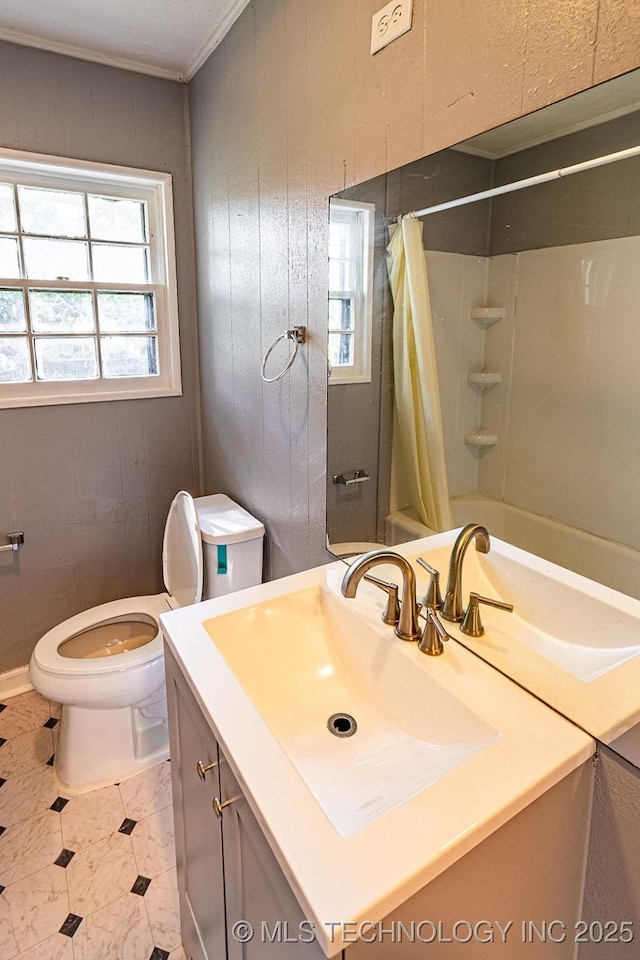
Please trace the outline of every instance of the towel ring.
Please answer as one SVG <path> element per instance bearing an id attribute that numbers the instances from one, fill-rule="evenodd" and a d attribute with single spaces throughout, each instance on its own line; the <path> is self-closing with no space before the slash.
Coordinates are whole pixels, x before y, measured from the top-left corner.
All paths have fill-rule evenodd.
<path id="1" fill-rule="evenodd" d="M 277 337 L 269 347 L 266 352 L 262 360 L 261 367 L 261 378 L 266 383 L 271 383 L 282 379 L 289 370 L 296 358 L 300 344 L 305 343 L 306 337 L 306 326 L 295 326 Z M 280 373 L 273 377 L 269 378 L 265 375 L 266 365 L 271 353 L 278 343 L 285 339 L 290 339 L 294 341 L 294 348 L 285 366 Z"/>

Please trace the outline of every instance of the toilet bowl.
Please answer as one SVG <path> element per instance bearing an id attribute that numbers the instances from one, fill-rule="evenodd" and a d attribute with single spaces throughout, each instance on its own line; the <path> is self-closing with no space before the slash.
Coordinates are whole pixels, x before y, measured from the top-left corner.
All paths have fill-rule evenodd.
<path id="1" fill-rule="evenodd" d="M 206 571 L 207 597 L 259 583 L 262 578 L 262 524 L 224 495 L 194 499 L 183 490 L 174 498 L 169 511 L 163 540 L 163 573 L 167 593 L 112 601 L 75 615 L 47 632 L 36 644 L 29 666 L 31 683 L 40 694 L 63 705 L 54 765 L 57 778 L 66 789 L 78 792 L 121 780 L 168 757 L 168 733 L 162 634 L 157 621 L 161 613 L 202 600 L 205 567 L 217 563 L 217 569 Z M 227 556 L 236 549 L 235 563 L 227 564 Z M 219 563 L 222 549 L 225 557 L 224 567 Z"/>

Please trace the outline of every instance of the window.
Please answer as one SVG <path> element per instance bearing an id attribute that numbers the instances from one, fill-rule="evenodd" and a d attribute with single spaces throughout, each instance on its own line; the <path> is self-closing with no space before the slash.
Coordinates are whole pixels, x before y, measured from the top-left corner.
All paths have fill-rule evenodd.
<path id="1" fill-rule="evenodd" d="M 329 288 L 328 353 L 331 370 L 329 383 L 344 383 L 369 382 L 371 378 L 371 336 L 372 314 L 373 245 L 375 208 L 374 204 L 331 199 L 329 233 Z"/>
<path id="2" fill-rule="evenodd" d="M 0 407 L 173 395 L 181 393 L 171 180 L 170 175 L 0 150 Z"/>

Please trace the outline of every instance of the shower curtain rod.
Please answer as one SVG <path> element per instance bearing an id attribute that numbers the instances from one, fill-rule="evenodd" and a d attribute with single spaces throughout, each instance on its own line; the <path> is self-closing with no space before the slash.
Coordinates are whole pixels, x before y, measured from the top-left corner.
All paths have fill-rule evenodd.
<path id="1" fill-rule="evenodd" d="M 640 144 L 620 151 L 530 177 L 477 193 L 469 195 L 428 207 L 421 210 L 413 211 L 397 217 L 397 223 L 405 216 L 414 217 L 420 217 L 429 215 L 456 207 L 465 205 L 547 182 L 621 160 L 640 155 Z"/>

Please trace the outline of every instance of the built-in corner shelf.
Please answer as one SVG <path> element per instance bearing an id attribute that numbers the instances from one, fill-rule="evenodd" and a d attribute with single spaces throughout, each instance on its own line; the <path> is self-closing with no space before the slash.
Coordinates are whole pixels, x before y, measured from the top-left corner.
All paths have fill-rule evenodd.
<path id="1" fill-rule="evenodd" d="M 502 372 L 486 370 L 475 370 L 468 373 L 468 383 L 477 386 L 483 391 L 502 382 Z"/>
<path id="2" fill-rule="evenodd" d="M 479 428 L 475 430 L 467 431 L 464 435 L 464 443 L 470 446 L 481 447 L 491 447 L 496 445 L 499 439 L 497 434 Z"/>
<path id="3" fill-rule="evenodd" d="M 499 320 L 504 319 L 506 314 L 506 308 L 497 306 L 471 307 L 470 316 L 483 330 L 482 338 L 484 342 L 486 330 Z M 498 371 L 476 369 L 468 372 L 467 379 L 469 384 L 479 389 L 482 394 L 502 381 L 502 374 Z M 464 433 L 464 443 L 468 446 L 479 448 L 489 448 L 498 444 L 499 439 L 497 434 L 477 427 Z M 482 413 L 478 419 L 482 419 Z"/>
<path id="4" fill-rule="evenodd" d="M 506 312 L 504 307 L 477 307 L 471 309 L 471 317 L 481 328 L 486 329 L 491 326 L 499 320 L 504 319 Z"/>

